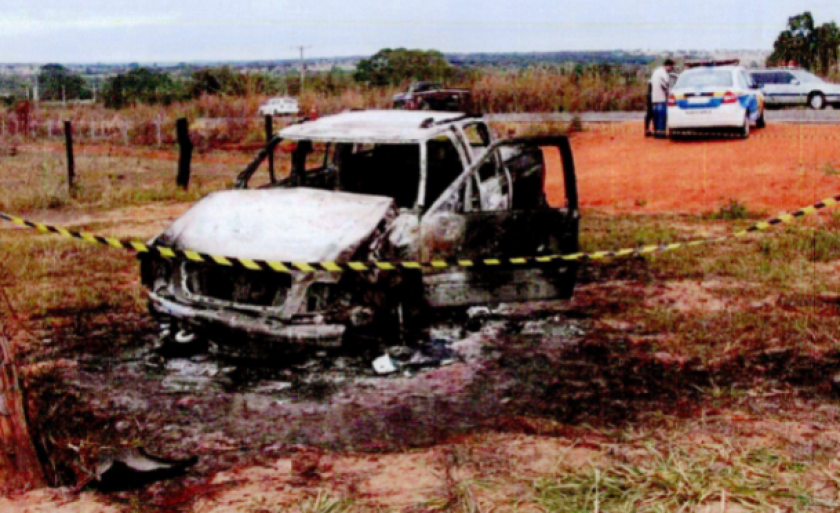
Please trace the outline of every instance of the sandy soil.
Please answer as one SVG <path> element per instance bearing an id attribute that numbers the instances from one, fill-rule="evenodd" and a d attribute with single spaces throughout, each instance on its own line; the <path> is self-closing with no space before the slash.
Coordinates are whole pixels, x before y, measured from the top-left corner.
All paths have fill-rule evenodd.
<path id="1" fill-rule="evenodd" d="M 587 131 L 575 134 L 572 141 L 582 208 L 596 208 L 602 211 L 647 213 L 656 212 L 690 213 L 713 212 L 735 199 L 752 211 L 774 214 L 808 205 L 818 200 L 840 194 L 840 126 L 771 124 L 762 130 L 754 130 L 748 140 L 728 139 L 702 139 L 682 141 L 659 140 L 644 137 L 641 123 L 594 126 Z M 555 171 L 549 173 L 547 180 L 549 200 L 556 203 L 563 200 L 562 175 Z M 559 161 L 553 160 L 549 166 L 559 170 Z"/>

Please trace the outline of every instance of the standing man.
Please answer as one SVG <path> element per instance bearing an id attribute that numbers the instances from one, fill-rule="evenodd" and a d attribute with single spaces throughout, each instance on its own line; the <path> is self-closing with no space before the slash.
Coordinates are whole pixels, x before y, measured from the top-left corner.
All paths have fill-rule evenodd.
<path id="1" fill-rule="evenodd" d="M 652 85 L 650 80 L 647 85 L 646 106 L 646 112 L 644 122 L 645 137 L 649 137 L 653 135 L 653 133 L 650 128 L 653 121 L 652 89 Z"/>
<path id="2" fill-rule="evenodd" d="M 670 86 L 670 74 L 674 68 L 674 61 L 669 58 L 663 62 L 663 66 L 658 67 L 654 72 L 650 80 L 651 92 L 651 101 L 653 113 L 654 137 L 660 139 L 666 138 L 667 134 L 666 130 L 667 122 L 667 106 L 668 94 Z"/>

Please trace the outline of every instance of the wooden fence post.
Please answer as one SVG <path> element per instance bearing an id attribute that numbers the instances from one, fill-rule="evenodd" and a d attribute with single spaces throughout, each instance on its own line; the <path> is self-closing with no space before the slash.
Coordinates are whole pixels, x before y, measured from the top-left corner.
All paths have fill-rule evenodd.
<path id="1" fill-rule="evenodd" d="M 272 184 L 276 183 L 274 165 L 274 150 L 268 146 L 273 137 L 273 120 L 271 115 L 265 115 L 265 126 L 266 144 L 266 148 L 269 149 L 268 156 L 268 164 L 270 180 Z"/>
<path id="2" fill-rule="evenodd" d="M 193 147 L 189 137 L 187 119 L 181 118 L 176 121 L 176 128 L 177 138 L 180 149 L 177 180 L 177 185 L 185 190 L 187 189 L 190 177 L 190 166 Z"/>
<path id="3" fill-rule="evenodd" d="M 27 425 L 24 400 L 16 370 L 16 364 L 12 344 L 0 331 L 0 435 L 0 487 L 4 493 L 25 491 L 45 486 L 45 476 Z"/>
<path id="4" fill-rule="evenodd" d="M 70 190 L 72 191 L 74 186 L 75 171 L 72 140 L 72 126 L 70 121 L 65 121 L 64 125 L 66 148 L 68 176 L 68 185 Z"/>

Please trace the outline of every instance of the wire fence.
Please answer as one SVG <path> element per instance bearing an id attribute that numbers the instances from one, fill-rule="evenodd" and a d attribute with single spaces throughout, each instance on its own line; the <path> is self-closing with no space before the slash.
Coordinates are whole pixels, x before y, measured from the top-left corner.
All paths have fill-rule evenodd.
<path id="1" fill-rule="evenodd" d="M 135 120 L 114 116 L 96 116 L 78 117 L 71 119 L 74 139 L 81 143 L 98 142 L 116 144 L 150 146 L 161 146 L 176 143 L 175 129 L 176 117 L 159 115 L 148 120 Z M 264 120 L 262 116 L 249 118 L 239 117 L 213 118 L 194 118 L 189 126 L 189 131 L 197 146 L 201 147 L 208 144 L 232 142 L 249 143 L 258 143 L 264 139 Z M 0 116 L 0 141 L 18 139 L 63 141 L 64 133 L 64 118 L 22 118 L 14 115 Z M 275 120 L 275 128 L 281 128 L 292 120 Z"/>

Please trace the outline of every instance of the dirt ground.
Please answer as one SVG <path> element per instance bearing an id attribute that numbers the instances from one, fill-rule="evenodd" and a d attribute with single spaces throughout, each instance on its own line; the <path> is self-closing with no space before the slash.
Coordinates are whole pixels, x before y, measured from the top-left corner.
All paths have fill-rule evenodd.
<path id="1" fill-rule="evenodd" d="M 586 269 L 572 301 L 500 306 L 484 318 L 449 317 L 435 325 L 435 336 L 450 341 L 459 356 L 447 364 L 386 377 L 375 376 L 366 355 L 339 352 L 288 361 L 266 374 L 208 355 L 162 360 L 151 355 L 155 329 L 142 312 L 98 312 L 68 315 L 65 346 L 51 340 L 53 358 L 33 364 L 27 373 L 32 384 L 43 387 L 46 379 L 61 381 L 62 396 L 41 398 L 55 423 L 90 427 L 91 437 L 71 442 L 61 430 L 52 433 L 79 468 L 58 469 L 71 476 L 95 465 L 88 459 L 127 446 L 142 446 L 166 456 L 199 455 L 199 463 L 184 477 L 156 484 L 138 492 L 98 493 L 65 486 L 0 499 L 0 511 L 63 512 L 160 511 L 232 512 L 443 511 L 623 511 L 617 504 L 633 503 L 637 511 L 739 512 L 744 511 L 835 511 L 840 497 L 840 407 L 828 383 L 838 361 L 834 356 L 799 360 L 789 347 L 762 346 L 755 353 L 738 352 L 742 339 L 765 338 L 762 324 L 801 325 L 802 354 L 821 357 L 840 344 L 831 333 L 840 313 L 836 282 L 820 295 L 796 294 L 794 286 L 772 289 L 738 272 L 703 266 L 725 250 L 676 261 L 617 263 Z M 572 137 L 582 211 L 617 232 L 611 222 L 624 214 L 661 220 L 673 230 L 727 232 L 730 225 L 678 220 L 682 214 L 714 213 L 734 201 L 752 212 L 776 214 L 840 194 L 840 127 L 772 124 L 745 140 L 661 141 L 643 137 L 640 123 L 592 126 Z M 103 210 L 46 210 L 37 219 L 124 236 L 150 237 L 186 209 L 186 202 L 167 202 Z M 691 329 L 721 340 L 712 366 L 686 346 Z M 122 287 L 139 287 L 129 258 L 119 268 Z M 561 198 L 559 174 L 548 173 L 549 200 Z M 801 335 L 792 329 L 777 336 L 786 343 Z M 751 316 L 728 332 L 740 314 Z M 833 271 L 837 259 L 818 264 Z M 780 280 L 803 279 L 789 271 Z M 235 155 L 224 163 L 248 161 Z M 638 311 L 651 317 L 639 322 Z"/>
<path id="2" fill-rule="evenodd" d="M 751 211 L 774 214 L 808 205 L 818 200 L 840 194 L 840 127 L 833 125 L 770 124 L 766 128 L 753 130 L 748 140 L 727 139 L 659 140 L 644 137 L 641 122 L 604 125 L 594 125 L 584 132 L 575 134 L 572 143 L 578 172 L 579 194 L 582 207 L 608 212 L 663 213 L 701 213 L 714 212 L 734 199 Z M 562 175 L 549 174 L 548 191 L 550 201 L 562 198 Z"/>

